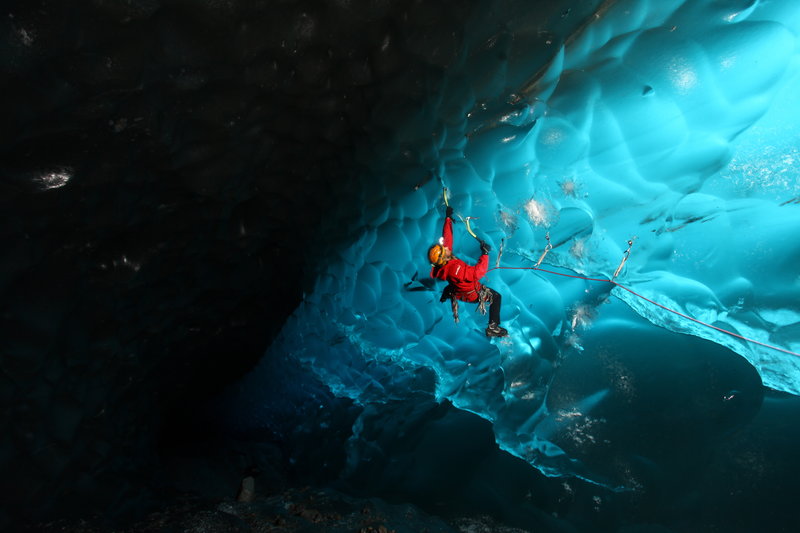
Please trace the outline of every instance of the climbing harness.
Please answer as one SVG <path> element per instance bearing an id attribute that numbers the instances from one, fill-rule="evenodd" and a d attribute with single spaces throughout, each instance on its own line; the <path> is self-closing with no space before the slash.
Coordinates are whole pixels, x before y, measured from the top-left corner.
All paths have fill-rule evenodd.
<path id="1" fill-rule="evenodd" d="M 481 287 L 478 291 L 478 310 L 481 315 L 485 315 L 487 311 L 486 305 L 492 305 L 493 300 L 493 296 L 491 290 L 487 286 L 481 285 Z"/>
<path id="2" fill-rule="evenodd" d="M 493 295 L 491 290 L 487 286 L 481 285 L 480 289 L 471 291 L 463 294 L 472 294 L 473 292 L 477 292 L 478 298 L 477 300 L 478 304 L 477 308 L 480 314 L 485 315 L 487 311 L 487 305 L 491 305 L 493 301 Z M 455 323 L 459 323 L 459 299 L 456 295 L 457 290 L 449 284 L 443 290 L 440 298 L 440 302 L 444 302 L 449 299 L 450 300 L 453 317 Z"/>

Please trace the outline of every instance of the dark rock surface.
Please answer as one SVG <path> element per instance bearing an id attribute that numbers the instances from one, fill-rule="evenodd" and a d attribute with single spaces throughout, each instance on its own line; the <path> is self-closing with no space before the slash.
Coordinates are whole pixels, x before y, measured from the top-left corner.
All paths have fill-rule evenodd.
<path id="1" fill-rule="evenodd" d="M 233 501 L 212 502 L 199 500 L 186 500 L 150 515 L 130 526 L 116 530 L 120 533 L 148 532 L 217 533 L 289 533 L 310 532 L 327 533 L 525 533 L 520 529 L 504 526 L 488 516 L 464 517 L 449 522 L 430 515 L 410 504 L 391 504 L 377 498 L 361 499 L 348 496 L 330 489 L 313 489 L 305 487 L 244 503 Z M 107 531 L 103 525 L 89 519 L 74 521 L 58 521 L 41 525 L 40 533 L 98 533 Z"/>
<path id="2" fill-rule="evenodd" d="M 164 505 L 164 449 L 174 459 L 197 432 L 212 431 L 194 418 L 206 400 L 252 367 L 297 304 L 325 249 L 351 238 L 353 211 L 362 209 L 363 192 L 350 190 L 350 177 L 376 159 L 414 165 L 413 151 L 394 131 L 405 115 L 425 113 L 426 93 L 457 110 L 459 99 L 435 94 L 448 67 L 471 56 L 493 65 L 542 40 L 549 19 L 565 20 L 556 5 L 530 11 L 526 2 L 319 1 L 103 0 L 86 1 L 10 0 L 0 10 L 0 86 L 4 126 L 0 132 L 0 292 L 0 337 L 4 346 L 0 360 L 0 500 L 0 528 L 61 518 L 75 520 L 96 514 L 128 519 Z M 240 516 L 208 507 L 205 517 L 233 529 L 250 524 Z M 526 26 L 513 47 L 509 25 Z"/>

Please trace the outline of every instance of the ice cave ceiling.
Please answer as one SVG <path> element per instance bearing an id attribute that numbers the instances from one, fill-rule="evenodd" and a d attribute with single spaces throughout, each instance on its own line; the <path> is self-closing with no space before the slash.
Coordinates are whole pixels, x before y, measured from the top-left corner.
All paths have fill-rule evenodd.
<path id="1" fill-rule="evenodd" d="M 635 490 L 667 454 L 656 435 L 692 432 L 682 444 L 713 439 L 752 418 L 767 388 L 797 395 L 800 391 L 800 238 L 798 55 L 800 7 L 790 0 L 631 0 L 531 2 L 213 2 L 96 0 L 91 6 L 67 7 L 43 1 L 13 3 L 2 10 L 4 127 L 2 148 L 3 256 L 3 418 L 12 429 L 1 436 L 3 469 L 24 483 L 2 489 L 9 502 L 42 498 L 41 508 L 59 510 L 59 502 L 103 492 L 103 506 L 131 497 L 162 424 L 171 425 L 205 400 L 261 362 L 226 395 L 220 411 L 234 430 L 279 429 L 297 403 L 283 396 L 273 374 L 300 364 L 336 395 L 366 409 L 352 428 L 347 469 L 369 458 L 371 417 L 389 402 L 420 397 L 446 402 L 489 421 L 498 446 L 550 475 L 576 476 L 612 490 Z M 493 249 L 486 283 L 502 293 L 507 339 L 486 340 L 483 318 L 465 305 L 457 325 L 431 279 L 425 252 L 440 234 L 446 187 L 450 204 Z M 456 225 L 456 254 L 477 261 L 478 245 L 461 222 Z M 632 425 L 652 430 L 632 438 Z"/>
<path id="2" fill-rule="evenodd" d="M 670 373 L 662 364 L 682 365 L 678 354 L 695 353 L 692 365 L 713 353 L 729 353 L 713 375 L 695 385 L 717 399 L 707 416 L 736 418 L 732 413 L 760 400 L 759 384 L 734 351 L 755 367 L 766 387 L 797 394 L 800 374 L 797 255 L 800 218 L 796 126 L 785 118 L 797 108 L 797 26 L 800 9 L 783 2 L 607 2 L 563 42 L 552 41 L 550 61 L 529 80 L 516 80 L 497 39 L 485 44 L 487 58 L 478 54 L 449 69 L 443 86 L 426 94 L 390 139 L 411 168 L 378 162 L 361 174 L 358 194 L 364 208 L 350 243 L 331 252 L 315 283 L 271 350 L 307 363 L 335 393 L 368 404 L 416 393 L 412 377 L 422 369 L 434 373 L 427 392 L 490 420 L 499 445 L 550 474 L 579 476 L 620 490 L 636 484 L 627 465 L 610 474 L 604 449 L 619 446 L 608 436 L 618 402 L 648 402 L 650 372 Z M 444 214 L 444 187 L 450 204 L 495 249 L 486 283 L 503 294 L 503 321 L 510 338 L 488 342 L 483 336 L 481 315 L 464 312 L 456 325 L 428 277 L 426 249 L 438 237 Z M 478 246 L 463 223 L 456 231 L 456 254 L 477 261 Z M 240 394 L 259 398 L 259 372 L 254 372 Z M 549 242 L 552 246 L 539 269 L 534 268 Z"/>

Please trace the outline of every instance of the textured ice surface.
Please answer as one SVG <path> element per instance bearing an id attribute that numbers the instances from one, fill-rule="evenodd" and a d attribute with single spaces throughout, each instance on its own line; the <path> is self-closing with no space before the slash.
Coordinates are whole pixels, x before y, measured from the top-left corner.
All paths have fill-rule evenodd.
<path id="1" fill-rule="evenodd" d="M 348 245 L 331 252 L 309 292 L 272 349 L 309 366 L 336 393 L 366 406 L 425 392 L 492 421 L 499 445 L 549 474 L 573 474 L 612 487 L 636 487 L 634 456 L 646 455 L 618 430 L 636 413 L 645 421 L 647 408 L 682 410 L 681 399 L 695 398 L 695 429 L 736 417 L 738 399 L 755 392 L 743 358 L 753 364 L 767 387 L 800 394 L 800 357 L 740 339 L 669 312 L 653 302 L 720 328 L 788 351 L 800 352 L 800 279 L 797 267 L 800 250 L 800 159 L 797 152 L 799 6 L 795 2 L 622 0 L 601 11 L 575 33 L 552 36 L 552 60 L 534 76 L 540 66 L 532 57 L 527 81 L 519 76 L 520 63 L 501 53 L 499 39 L 492 38 L 448 70 L 445 85 L 408 94 L 407 116 L 387 116 L 384 137 L 362 155 L 361 188 L 353 195 L 362 216 L 339 224 L 352 234 Z M 442 185 L 449 187 L 451 204 L 494 249 L 489 262 L 502 268 L 491 270 L 484 282 L 503 294 L 503 322 L 511 336 L 490 342 L 482 334 L 486 319 L 462 304 L 461 323 L 454 324 L 448 305 L 438 303 L 441 286 L 428 281 L 427 247 L 439 237 L 443 214 Z M 478 246 L 461 224 L 456 226 L 455 253 L 469 262 L 478 260 Z M 631 238 L 632 252 L 616 281 L 638 294 L 607 284 L 621 260 Z M 258 369 L 240 388 L 245 397 L 258 391 Z M 531 270 L 550 237 L 553 246 L 539 271 Z M 665 417 L 662 431 L 682 431 Z M 557 274 L 578 275 L 601 280 L 589 281 Z M 672 392 L 664 384 L 680 384 Z"/>

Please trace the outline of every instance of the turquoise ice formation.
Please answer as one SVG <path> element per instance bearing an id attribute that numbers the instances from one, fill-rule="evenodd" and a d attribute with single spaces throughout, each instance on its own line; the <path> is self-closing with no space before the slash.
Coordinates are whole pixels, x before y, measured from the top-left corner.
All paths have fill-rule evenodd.
<path id="1" fill-rule="evenodd" d="M 605 3 L 583 23 L 546 39 L 531 55 L 502 53 L 502 36 L 479 42 L 446 71 L 444 84 L 386 98 L 406 98 L 403 116 L 375 111 L 385 128 L 362 153 L 353 206 L 343 206 L 341 219 L 331 221 L 331 231 L 349 232 L 346 243 L 326 252 L 307 294 L 268 355 L 286 357 L 310 368 L 336 395 L 370 406 L 424 392 L 492 421 L 498 445 L 550 475 L 575 475 L 610 487 L 631 488 L 637 480 L 612 466 L 614 412 L 610 404 L 641 410 L 653 397 L 654 372 L 680 382 L 710 366 L 724 373 L 749 361 L 768 388 L 800 394 L 800 357 L 787 352 L 800 352 L 800 192 L 798 43 L 800 4 L 793 1 L 734 1 L 622 0 Z M 438 238 L 444 213 L 442 186 L 448 187 L 450 203 L 493 248 L 486 283 L 503 294 L 503 324 L 511 333 L 507 339 L 488 341 L 482 333 L 486 319 L 464 305 L 457 325 L 438 298 L 442 286 L 429 282 L 425 250 Z M 719 413 L 741 392 L 736 377 L 714 376 L 699 385 L 713 391 L 720 404 L 706 413 Z M 456 225 L 455 253 L 469 261 L 477 261 L 478 247 L 463 224 Z M 239 386 L 240 401 L 255 401 L 264 364 Z M 631 240 L 630 255 L 615 281 L 632 291 L 609 284 Z M 532 269 L 549 241 L 553 245 L 538 271 Z M 665 307 L 719 328 L 715 329 L 667 311 Z M 764 346 L 730 335 L 726 331 L 769 345 Z"/>

